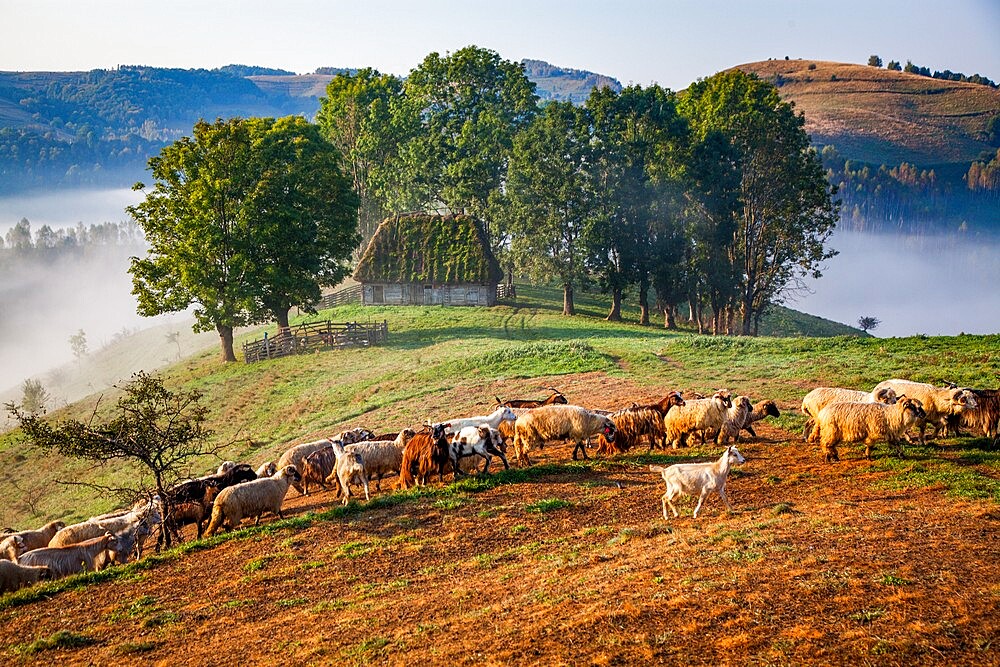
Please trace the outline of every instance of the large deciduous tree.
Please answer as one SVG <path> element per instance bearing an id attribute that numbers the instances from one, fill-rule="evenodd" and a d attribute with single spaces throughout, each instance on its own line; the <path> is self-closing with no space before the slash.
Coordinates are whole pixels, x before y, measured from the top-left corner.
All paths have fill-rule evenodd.
<path id="1" fill-rule="evenodd" d="M 143 202 L 127 209 L 144 231 L 149 247 L 146 257 L 132 259 L 133 292 L 138 298 L 138 313 L 148 316 L 183 310 L 194 304 L 195 331 L 217 330 L 224 360 L 234 361 L 233 328 L 274 318 L 280 326 L 288 326 L 287 309 L 297 301 L 308 308 L 319 296 L 319 284 L 337 281 L 347 271 L 343 264 L 356 244 L 357 198 L 339 171 L 337 150 L 321 137 L 317 129 L 301 119 L 237 119 L 198 122 L 192 134 L 163 149 L 149 164 L 156 183 Z"/>
<path id="2" fill-rule="evenodd" d="M 405 201 L 399 204 L 414 208 L 437 208 L 443 205 L 452 211 L 469 213 L 489 223 L 487 212 L 491 199 L 502 191 L 514 137 L 520 129 L 528 125 L 537 112 L 537 97 L 522 65 L 504 60 L 492 50 L 469 46 L 443 57 L 436 53 L 429 54 L 420 65 L 410 72 L 404 87 L 407 105 L 403 112 L 419 117 L 420 129 L 402 149 Z M 487 231 L 495 251 L 505 239 L 503 231 L 488 226 Z"/>
<path id="3" fill-rule="evenodd" d="M 323 134 L 342 154 L 346 171 L 360 200 L 359 229 L 363 249 L 372 237 L 379 223 L 389 211 L 389 202 L 398 180 L 399 170 L 398 159 L 399 147 L 413 136 L 416 118 L 405 105 L 402 79 L 365 67 L 353 74 L 341 73 L 334 77 L 327 86 L 325 96 L 321 98 L 316 120 Z"/>
<path id="4" fill-rule="evenodd" d="M 804 116 L 796 113 L 790 104 L 782 102 L 774 86 L 740 70 L 730 70 L 692 84 L 681 97 L 680 109 L 691 121 L 696 140 L 715 130 L 721 132 L 731 143 L 740 177 L 739 194 L 740 205 L 733 245 L 734 268 L 738 271 L 740 330 L 744 335 L 755 333 L 759 319 L 770 304 L 780 302 L 788 290 L 800 287 L 804 276 L 820 277 L 822 262 L 836 254 L 824 245 L 835 226 L 838 216 L 834 199 L 835 189 L 828 183 L 818 155 L 811 147 L 804 129 Z"/>
<path id="5" fill-rule="evenodd" d="M 510 164 L 506 211 L 513 231 L 512 252 L 519 265 L 536 279 L 558 279 L 564 290 L 564 315 L 573 315 L 575 311 L 573 297 L 574 288 L 585 275 L 586 250 L 583 241 L 584 227 L 593 209 L 593 191 L 592 174 L 587 170 L 592 157 L 588 116 L 585 111 L 568 102 L 552 102 L 515 139 Z"/>

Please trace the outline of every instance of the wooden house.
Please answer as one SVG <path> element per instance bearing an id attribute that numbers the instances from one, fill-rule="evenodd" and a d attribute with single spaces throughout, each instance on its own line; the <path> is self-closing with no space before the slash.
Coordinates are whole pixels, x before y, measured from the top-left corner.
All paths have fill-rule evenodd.
<path id="1" fill-rule="evenodd" d="M 449 305 L 491 306 L 496 304 L 497 284 L 502 277 L 502 271 L 490 248 L 484 230 L 475 218 L 464 215 L 408 214 L 387 218 L 380 224 L 357 266 L 353 278 L 362 284 L 362 303 L 368 305 Z"/>

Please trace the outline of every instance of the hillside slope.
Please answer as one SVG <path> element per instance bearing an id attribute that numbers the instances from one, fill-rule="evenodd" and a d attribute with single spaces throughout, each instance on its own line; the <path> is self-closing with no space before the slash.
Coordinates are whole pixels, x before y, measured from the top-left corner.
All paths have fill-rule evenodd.
<path id="1" fill-rule="evenodd" d="M 921 166 L 961 163 L 966 166 L 985 152 L 995 151 L 997 146 L 989 143 L 987 129 L 991 120 L 1000 115 L 1000 90 L 983 85 L 936 79 L 914 74 L 862 65 L 810 60 L 771 60 L 737 65 L 737 69 L 753 73 L 777 85 L 782 99 L 793 102 L 806 118 L 805 128 L 816 144 L 834 144 L 842 156 L 869 163 L 895 165 L 904 161 Z"/>

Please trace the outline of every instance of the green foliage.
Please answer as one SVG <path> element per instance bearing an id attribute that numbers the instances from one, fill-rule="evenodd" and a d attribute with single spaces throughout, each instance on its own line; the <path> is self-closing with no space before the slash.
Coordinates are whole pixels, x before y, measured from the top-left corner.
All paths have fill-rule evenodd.
<path id="1" fill-rule="evenodd" d="M 347 274 L 346 260 L 357 242 L 356 231 L 357 199 L 339 169 L 337 152 L 320 136 L 317 128 L 296 116 L 279 119 L 239 119 L 195 124 L 193 136 L 180 139 L 149 161 L 156 185 L 143 202 L 127 209 L 144 231 L 150 248 L 144 259 L 134 258 L 130 270 L 141 314 L 148 316 L 195 307 L 196 330 L 218 330 L 224 360 L 233 362 L 232 329 L 238 326 L 263 322 L 270 316 L 284 327 L 291 304 L 304 304 L 307 309 L 320 298 L 320 284 L 336 283 Z"/>
<path id="2" fill-rule="evenodd" d="M 84 633 L 78 633 L 66 630 L 61 630 L 48 637 L 36 640 L 32 643 L 15 647 L 15 653 L 25 656 L 32 656 L 45 651 L 54 650 L 70 650 L 98 643 L 98 640 Z"/>
<path id="3" fill-rule="evenodd" d="M 68 340 L 74 356 L 78 360 L 87 355 L 88 349 L 86 335 L 83 329 L 79 329 L 77 333 L 70 336 Z"/>
<path id="4" fill-rule="evenodd" d="M 30 415 L 44 412 L 47 403 L 51 400 L 51 396 L 45 389 L 40 380 L 34 380 L 29 378 L 24 381 L 22 387 L 22 396 L 21 409 Z"/>
<path id="5" fill-rule="evenodd" d="M 555 498 L 543 499 L 525 506 L 526 511 L 534 513 L 545 513 L 572 506 L 572 503 L 563 499 Z"/>
<path id="6" fill-rule="evenodd" d="M 882 59 L 877 55 L 871 55 L 868 60 L 867 64 L 872 67 L 881 68 L 883 64 Z"/>

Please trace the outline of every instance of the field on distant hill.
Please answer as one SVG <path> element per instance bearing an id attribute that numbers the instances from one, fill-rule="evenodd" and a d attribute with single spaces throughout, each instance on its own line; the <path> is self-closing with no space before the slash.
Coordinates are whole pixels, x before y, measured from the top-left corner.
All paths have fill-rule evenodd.
<path id="1" fill-rule="evenodd" d="M 391 339 L 384 347 L 312 354 L 249 365 L 222 365 L 211 351 L 186 359 L 164 372 L 168 385 L 202 389 L 219 437 L 235 444 L 225 455 L 257 463 L 295 443 L 361 424 L 380 431 L 489 410 L 494 397 L 543 396 L 551 385 L 582 406 L 614 408 L 661 397 L 670 388 L 710 391 L 718 387 L 778 401 L 783 417 L 757 424 L 759 437 L 738 444 L 749 461 L 730 475 L 731 514 L 713 497 L 694 521 L 687 501 L 678 520 L 660 517 L 661 482 L 647 464 L 716 459 L 720 449 L 710 446 L 572 462 L 567 442 L 532 451 L 534 466 L 408 491 L 384 490 L 342 509 L 330 491 L 302 497 L 290 490 L 283 519 L 184 545 L 140 562 L 0 596 L 0 654 L 9 661 L 103 664 L 124 659 L 147 664 L 292 663 L 615 664 L 683 663 L 776 664 L 987 664 L 1000 638 L 1000 559 L 993 543 L 1000 519 L 1000 454 L 983 438 L 946 438 L 942 448 L 907 446 L 902 458 L 880 445 L 869 462 L 855 445 L 842 447 L 840 464 L 823 464 L 815 447 L 799 442 L 796 406 L 808 389 L 819 384 L 867 387 L 886 377 L 947 378 L 969 385 L 993 384 L 1000 370 L 1000 337 L 910 338 L 716 338 L 603 322 L 600 301 L 581 302 L 582 317 L 561 317 L 557 291 L 528 291 L 516 308 L 366 308 L 347 306 L 321 313 L 335 320 L 388 319 Z M 0 438 L 0 482 L 5 500 L 31 493 L 39 515 L 7 515 L 3 523 L 36 524 L 55 515 L 77 517 L 96 504 L 83 489 L 60 492 L 48 474 L 93 474 L 30 450 L 10 437 Z M 94 408 L 87 400 L 67 412 L 85 419 Z"/>
<path id="2" fill-rule="evenodd" d="M 810 60 L 770 60 L 739 65 L 739 69 L 750 72 L 776 84 L 783 99 L 794 103 L 806 116 L 805 128 L 816 144 L 833 144 L 843 156 L 874 164 L 897 165 L 903 161 L 922 166 L 956 163 L 968 164 L 986 151 L 996 151 L 996 146 L 988 142 L 986 130 L 991 119 L 1000 115 L 1000 90 L 983 85 L 943 80 L 870 66 Z"/>

